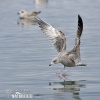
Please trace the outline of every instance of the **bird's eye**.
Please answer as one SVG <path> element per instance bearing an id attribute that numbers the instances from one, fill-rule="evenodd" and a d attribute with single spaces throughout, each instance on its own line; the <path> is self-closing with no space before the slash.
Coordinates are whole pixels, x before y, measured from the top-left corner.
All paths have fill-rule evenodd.
<path id="1" fill-rule="evenodd" d="M 24 11 L 21 11 L 21 13 L 24 13 Z"/>
<path id="2" fill-rule="evenodd" d="M 55 62 L 56 62 L 56 60 L 52 61 Z"/>

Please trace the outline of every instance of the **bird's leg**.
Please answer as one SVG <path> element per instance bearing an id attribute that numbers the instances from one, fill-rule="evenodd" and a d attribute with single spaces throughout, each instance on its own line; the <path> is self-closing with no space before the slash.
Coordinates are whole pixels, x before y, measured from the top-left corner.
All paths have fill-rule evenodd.
<path id="1" fill-rule="evenodd" d="M 66 71 L 64 66 L 64 70 L 62 70 L 56 73 L 59 79 L 63 79 L 66 80 L 68 78 L 65 76 L 69 76 L 67 74 L 67 69 Z"/>
<path id="2" fill-rule="evenodd" d="M 64 74 L 68 72 L 68 70 L 65 70 L 66 65 L 65 67 L 64 65 L 64 69 L 62 71 L 63 73 L 61 74 Z"/>
<path id="3" fill-rule="evenodd" d="M 65 71 L 65 67 L 64 65 L 64 69 Z"/>
<path id="4" fill-rule="evenodd" d="M 62 74 L 63 75 L 67 73 L 68 71 L 69 70 L 65 70 L 65 66 L 64 65 L 64 69 L 56 73 L 57 74 Z"/>

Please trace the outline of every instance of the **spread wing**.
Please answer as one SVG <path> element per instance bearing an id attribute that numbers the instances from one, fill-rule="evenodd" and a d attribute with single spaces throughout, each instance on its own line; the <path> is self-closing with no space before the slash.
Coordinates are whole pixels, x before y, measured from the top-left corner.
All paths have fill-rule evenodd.
<path id="1" fill-rule="evenodd" d="M 66 50 L 66 39 L 64 34 L 60 31 L 54 28 L 49 24 L 45 22 L 39 18 L 37 18 L 37 23 L 38 21 L 39 26 L 43 32 L 52 42 L 58 52 L 60 52 L 64 50 Z"/>
<path id="2" fill-rule="evenodd" d="M 81 17 L 80 16 L 79 14 L 78 16 L 78 24 L 76 37 L 75 41 L 75 45 L 73 49 L 69 52 L 70 56 L 73 56 L 74 59 L 75 57 L 77 64 L 80 60 L 80 39 L 82 34 L 83 28 L 83 22 Z"/>
<path id="3" fill-rule="evenodd" d="M 80 45 L 80 38 L 82 34 L 83 28 L 83 22 L 81 17 L 80 16 L 79 14 L 78 17 L 78 25 L 76 37 L 75 41 L 75 45 Z"/>

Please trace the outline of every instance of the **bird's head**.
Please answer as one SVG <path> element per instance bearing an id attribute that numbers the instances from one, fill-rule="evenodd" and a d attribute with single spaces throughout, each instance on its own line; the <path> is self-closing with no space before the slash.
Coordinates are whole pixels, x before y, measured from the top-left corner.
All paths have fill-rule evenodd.
<path id="1" fill-rule="evenodd" d="M 58 57 L 54 57 L 56 58 L 52 59 L 51 63 L 48 65 L 50 66 L 54 64 L 56 64 L 60 63 L 60 59 L 59 61 Z"/>
<path id="2" fill-rule="evenodd" d="M 22 17 L 26 14 L 26 11 L 24 10 L 22 10 L 18 12 L 18 14 L 21 18 Z"/>

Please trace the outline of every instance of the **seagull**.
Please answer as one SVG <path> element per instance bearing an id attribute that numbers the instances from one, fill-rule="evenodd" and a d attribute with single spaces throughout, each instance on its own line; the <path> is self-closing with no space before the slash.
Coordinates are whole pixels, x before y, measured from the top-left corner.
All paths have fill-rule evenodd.
<path id="1" fill-rule="evenodd" d="M 20 19 L 32 19 L 37 17 L 37 15 L 41 13 L 41 11 L 35 12 L 37 11 L 31 12 L 27 12 L 26 10 L 22 10 L 18 12 Z"/>
<path id="2" fill-rule="evenodd" d="M 80 63 L 80 41 L 83 29 L 83 23 L 82 19 L 80 15 L 78 15 L 78 23 L 77 32 L 75 40 L 75 44 L 71 51 L 68 52 L 66 49 L 66 38 L 63 32 L 57 29 L 56 29 L 52 26 L 46 22 L 42 20 L 41 20 L 38 16 L 37 21 L 39 25 L 39 26 L 45 35 L 50 39 L 52 43 L 55 47 L 58 53 L 58 55 L 54 58 L 52 60 L 50 64 L 48 65 L 50 66 L 54 64 L 56 64 L 60 63 L 64 65 L 64 70 L 65 68 L 65 67 L 69 67 L 82 66 L 86 66 L 86 64 L 84 64 Z"/>

